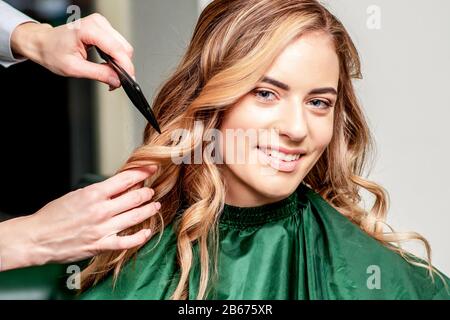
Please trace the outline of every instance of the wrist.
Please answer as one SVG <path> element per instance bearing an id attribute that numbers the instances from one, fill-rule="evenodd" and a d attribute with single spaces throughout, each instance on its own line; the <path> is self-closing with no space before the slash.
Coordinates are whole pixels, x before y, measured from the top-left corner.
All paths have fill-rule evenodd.
<path id="1" fill-rule="evenodd" d="M 45 32 L 54 28 L 51 25 L 33 22 L 27 22 L 16 27 L 11 36 L 11 48 L 13 53 L 15 57 L 20 58 L 27 58 L 33 61 L 37 62 L 41 60 L 43 53 Z"/>
<path id="2" fill-rule="evenodd" d="M 0 224 L 0 251 L 1 267 L 0 271 L 5 271 L 20 268 L 46 264 L 51 259 L 48 255 L 37 242 L 33 233 L 32 216 L 25 216 L 5 221 Z"/>

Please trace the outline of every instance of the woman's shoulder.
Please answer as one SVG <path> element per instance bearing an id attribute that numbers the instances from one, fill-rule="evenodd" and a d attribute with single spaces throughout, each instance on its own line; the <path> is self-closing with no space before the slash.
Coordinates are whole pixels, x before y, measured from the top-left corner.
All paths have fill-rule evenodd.
<path id="1" fill-rule="evenodd" d="M 99 283 L 82 294 L 79 298 L 84 300 L 101 299 L 169 299 L 168 295 L 174 290 L 169 289 L 175 284 L 175 280 L 178 276 L 178 270 L 176 264 L 176 237 L 174 229 L 174 221 L 165 226 L 163 232 L 156 234 L 125 264 L 118 277 L 115 284 L 111 273 Z"/>
<path id="2" fill-rule="evenodd" d="M 435 273 L 432 279 L 428 269 L 418 265 L 427 265 L 426 261 L 408 253 L 403 255 L 375 239 L 339 212 L 317 193 L 307 187 L 304 192 L 308 200 L 307 213 L 304 217 L 316 244 L 321 243 L 321 250 L 315 250 L 328 258 L 329 272 L 352 287 L 361 291 L 359 297 L 365 297 L 364 292 L 370 297 L 404 299 L 450 299 L 450 279 L 440 272 L 441 277 Z"/>

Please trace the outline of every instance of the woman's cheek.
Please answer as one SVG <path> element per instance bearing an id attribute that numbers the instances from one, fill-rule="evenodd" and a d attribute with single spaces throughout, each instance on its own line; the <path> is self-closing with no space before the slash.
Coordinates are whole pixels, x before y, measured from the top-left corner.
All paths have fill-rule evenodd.
<path id="1" fill-rule="evenodd" d="M 331 141 L 333 137 L 334 125 L 334 120 L 333 113 L 326 118 L 317 119 L 317 121 L 313 121 L 310 132 L 310 136 L 317 149 L 324 149 L 328 146 Z"/>

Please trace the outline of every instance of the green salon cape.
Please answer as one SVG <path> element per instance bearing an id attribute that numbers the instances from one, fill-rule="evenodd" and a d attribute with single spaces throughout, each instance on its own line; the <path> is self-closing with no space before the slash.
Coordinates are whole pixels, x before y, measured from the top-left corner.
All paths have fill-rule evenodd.
<path id="1" fill-rule="evenodd" d="M 432 282 L 427 270 L 409 263 L 397 253 L 387 248 L 369 236 L 332 207 L 318 194 L 302 183 L 295 192 L 281 201 L 256 207 L 242 208 L 226 205 L 219 222 L 220 238 L 218 268 L 218 278 L 207 293 L 207 299 L 437 299 L 450 299 L 450 279 L 443 275 L 448 286 L 448 292 L 443 282 L 437 275 Z M 82 294 L 80 299 L 169 299 L 179 280 L 179 270 L 177 264 L 176 239 L 173 222 L 165 228 L 158 246 L 154 247 L 160 235 L 155 236 L 140 250 L 136 258 L 127 263 L 120 274 L 114 290 L 111 275 Z M 189 276 L 189 299 L 196 299 L 199 285 L 200 267 L 196 258 Z M 194 257 L 198 252 L 198 245 L 194 245 Z"/>

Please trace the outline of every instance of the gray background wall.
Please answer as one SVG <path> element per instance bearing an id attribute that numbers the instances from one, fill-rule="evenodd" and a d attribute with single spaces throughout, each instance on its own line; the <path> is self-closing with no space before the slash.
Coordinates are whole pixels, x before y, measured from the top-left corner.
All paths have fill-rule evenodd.
<path id="1" fill-rule="evenodd" d="M 364 79 L 355 83 L 358 95 L 364 107 L 377 143 L 378 151 L 375 165 L 369 177 L 384 186 L 390 194 L 392 201 L 387 221 L 398 231 L 417 231 L 428 239 L 433 250 L 433 264 L 450 276 L 450 257 L 448 247 L 450 243 L 450 168 L 450 148 L 448 140 L 450 136 L 450 127 L 447 123 L 450 116 L 450 100 L 448 96 L 450 81 L 450 2 L 446 0 L 431 0 L 426 2 L 414 0 L 323 0 L 324 4 L 340 18 L 352 36 L 360 52 Z M 150 99 L 154 91 L 175 67 L 186 47 L 201 8 L 209 1 L 205 0 L 135 0 L 130 2 L 128 11 L 130 23 L 128 37 L 136 49 L 135 56 L 137 77 Z M 132 145 L 137 146 L 141 139 L 143 123 L 135 113 L 130 122 Z M 372 5 L 377 5 L 380 11 L 381 29 L 369 29 L 367 23 L 371 16 L 366 10 Z M 365 203 L 370 204 L 372 199 L 365 194 Z M 407 245 L 410 249 L 419 250 L 419 246 Z M 107 1 L 109 8 L 112 2 Z M 106 155 L 104 159 L 112 159 Z"/>
<path id="2" fill-rule="evenodd" d="M 362 102 L 376 140 L 378 150 L 375 165 L 370 177 L 385 187 L 390 194 L 391 200 L 388 221 L 397 231 L 417 231 L 428 239 L 433 251 L 433 264 L 448 275 L 450 274 L 450 201 L 450 127 L 447 122 L 450 117 L 450 100 L 448 95 L 450 82 L 450 2 L 446 0 L 433 0 L 424 2 L 417 0 L 330 0 L 322 2 L 340 18 L 351 34 L 359 51 L 362 61 L 363 80 L 356 84 L 358 96 Z M 380 10 L 381 29 L 369 29 L 366 24 L 371 15 L 367 13 L 367 8 L 372 5 L 377 5 Z M 418 245 L 405 247 L 415 249 Z"/>

